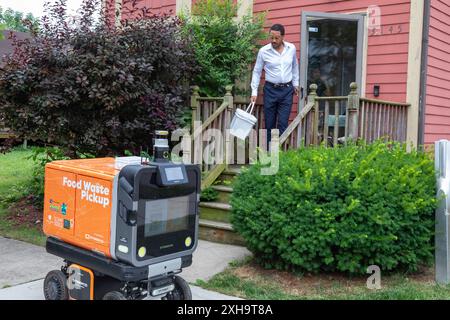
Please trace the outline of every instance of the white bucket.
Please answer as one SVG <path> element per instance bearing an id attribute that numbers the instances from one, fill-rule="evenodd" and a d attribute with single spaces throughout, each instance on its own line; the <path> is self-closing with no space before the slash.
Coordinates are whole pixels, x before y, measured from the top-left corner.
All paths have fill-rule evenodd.
<path id="1" fill-rule="evenodd" d="M 248 107 L 246 111 L 241 109 L 237 109 L 233 118 L 230 125 L 230 134 L 237 137 L 242 140 L 245 140 L 248 135 L 257 121 L 257 118 L 252 115 L 252 111 L 255 104 L 251 103 Z"/>

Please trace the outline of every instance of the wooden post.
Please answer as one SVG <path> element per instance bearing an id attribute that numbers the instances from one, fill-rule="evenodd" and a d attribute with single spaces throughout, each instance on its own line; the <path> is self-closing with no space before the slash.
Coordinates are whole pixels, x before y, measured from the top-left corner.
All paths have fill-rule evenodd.
<path id="1" fill-rule="evenodd" d="M 329 101 L 326 101 L 325 104 L 324 118 L 323 133 L 323 140 L 325 143 L 325 147 L 328 147 L 328 139 L 329 129 L 328 122 L 330 105 Z"/>
<path id="2" fill-rule="evenodd" d="M 226 93 L 223 100 L 228 102 L 228 110 L 232 110 L 233 108 L 234 101 L 232 93 L 233 85 L 228 85 L 225 87 Z"/>
<path id="3" fill-rule="evenodd" d="M 300 120 L 297 131 L 297 135 L 296 148 L 300 148 L 306 146 L 307 142 L 307 138 L 306 136 L 311 128 L 306 128 L 307 126 L 308 120 L 307 122 L 308 116 L 305 116 L 304 120 Z M 315 100 L 317 96 L 317 92 L 318 86 L 315 84 L 311 84 L 310 87 L 310 93 L 307 98 L 307 103 L 314 103 L 315 105 Z M 299 113 L 303 110 L 298 110 L 298 114 Z"/>
<path id="4" fill-rule="evenodd" d="M 340 104 L 339 100 L 335 100 L 335 107 L 334 105 L 335 117 L 334 129 L 333 138 L 333 147 L 337 147 L 338 145 L 339 126 L 340 120 L 339 122 L 340 114 Z"/>
<path id="5" fill-rule="evenodd" d="M 198 97 L 199 99 L 199 92 L 200 88 L 198 86 L 194 86 L 192 87 L 193 93 L 191 99 L 192 119 L 192 124 L 194 124 L 194 121 L 200 121 L 200 115 Z"/>
<path id="6" fill-rule="evenodd" d="M 318 86 L 314 83 L 310 85 L 310 93 L 308 96 L 308 104 L 312 103 L 313 105 L 314 103 L 314 117 L 311 119 L 313 120 L 312 124 L 312 128 L 308 128 L 312 134 L 312 141 L 311 141 L 313 145 L 318 145 L 318 135 L 319 109 L 318 101 L 316 101 L 317 93 Z"/>
<path id="7" fill-rule="evenodd" d="M 311 90 L 307 98 L 307 103 L 315 103 L 315 100 L 317 96 L 317 91 L 318 87 L 315 83 L 311 84 L 309 88 Z"/>
<path id="8" fill-rule="evenodd" d="M 224 99 L 228 104 L 225 115 L 225 120 L 224 127 L 222 132 L 224 139 L 225 143 L 224 150 L 224 158 L 225 163 L 227 169 L 231 161 L 231 156 L 234 148 L 231 140 L 232 138 L 229 131 L 231 122 L 232 113 L 234 109 L 234 99 L 232 93 L 233 85 L 228 85 L 225 87 L 226 93 Z"/>
<path id="9" fill-rule="evenodd" d="M 350 140 L 357 140 L 359 136 L 358 128 L 359 106 L 359 97 L 357 91 L 358 86 L 354 81 L 350 85 L 350 93 L 348 97 L 347 109 L 346 126 L 346 130 L 345 141 Z"/>
<path id="10" fill-rule="evenodd" d="M 303 123 L 299 124 L 302 126 L 299 129 L 303 132 L 302 135 L 302 140 L 305 142 L 301 143 L 306 147 L 310 145 L 308 144 L 314 143 L 314 137 L 313 139 L 314 129 L 314 115 L 315 109 L 305 116 Z M 314 106 L 316 102 L 317 92 L 318 86 L 315 84 L 311 84 L 309 88 L 310 88 L 310 92 L 307 97 L 307 104 L 314 104 Z"/>
<path id="11" fill-rule="evenodd" d="M 191 128 L 193 148 L 190 149 L 193 150 L 192 164 L 200 164 L 200 168 L 203 168 L 202 163 L 202 156 L 201 152 L 202 148 L 202 139 L 203 141 L 202 132 L 198 131 L 201 130 L 200 115 L 200 108 L 198 97 L 199 99 L 199 91 L 200 89 L 197 85 L 192 87 L 193 92 L 191 98 L 192 122 Z"/>

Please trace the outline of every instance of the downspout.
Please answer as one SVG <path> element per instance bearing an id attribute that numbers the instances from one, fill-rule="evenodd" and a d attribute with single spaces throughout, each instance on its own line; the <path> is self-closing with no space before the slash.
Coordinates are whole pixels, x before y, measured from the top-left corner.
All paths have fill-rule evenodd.
<path id="1" fill-rule="evenodd" d="M 431 0 L 424 0 L 423 32 L 422 41 L 421 69 L 420 82 L 419 115 L 418 138 L 418 147 L 423 148 L 424 141 L 425 121 L 426 96 L 427 92 L 427 78 L 428 56 L 429 34 L 430 20 L 430 16 Z"/>

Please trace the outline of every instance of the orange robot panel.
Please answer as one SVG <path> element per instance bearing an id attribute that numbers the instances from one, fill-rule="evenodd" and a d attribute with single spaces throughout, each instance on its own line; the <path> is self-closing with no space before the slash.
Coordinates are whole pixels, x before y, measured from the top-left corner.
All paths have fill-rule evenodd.
<path id="1" fill-rule="evenodd" d="M 63 188 L 62 186 L 64 178 L 69 179 L 72 181 L 76 180 L 76 176 L 74 173 L 46 168 L 45 177 L 44 217 L 44 233 L 67 241 L 73 238 L 74 232 L 75 199 L 75 189 L 71 188 Z"/>
<path id="2" fill-rule="evenodd" d="M 110 158 L 100 159 L 57 161 L 46 165 L 45 184 L 44 233 L 48 236 L 52 236 L 67 242 L 102 254 L 111 257 L 110 251 L 111 213 L 113 202 L 112 196 L 113 192 L 113 179 L 118 170 L 114 168 L 114 159 Z"/>
<path id="3" fill-rule="evenodd" d="M 80 187 L 76 189 L 76 204 L 75 223 L 75 236 L 77 237 L 79 246 L 91 249 L 105 254 L 109 256 L 111 215 L 112 199 L 112 182 L 83 175 L 77 175 L 77 182 Z"/>

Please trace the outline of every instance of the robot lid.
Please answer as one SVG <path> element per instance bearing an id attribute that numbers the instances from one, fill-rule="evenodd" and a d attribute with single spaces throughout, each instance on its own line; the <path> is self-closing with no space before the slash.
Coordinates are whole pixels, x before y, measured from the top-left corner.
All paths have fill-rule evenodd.
<path id="1" fill-rule="evenodd" d="M 114 158 L 110 157 L 106 158 L 86 159 L 65 160 L 55 161 L 48 164 L 46 167 L 61 170 L 73 171 L 81 174 L 86 174 L 95 177 L 109 180 L 118 175 L 121 169 L 127 165 L 134 164 L 141 164 L 141 157 L 132 156 L 128 157 L 118 157 Z"/>

